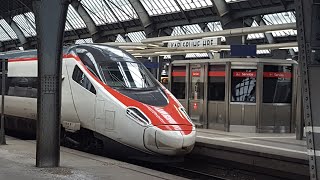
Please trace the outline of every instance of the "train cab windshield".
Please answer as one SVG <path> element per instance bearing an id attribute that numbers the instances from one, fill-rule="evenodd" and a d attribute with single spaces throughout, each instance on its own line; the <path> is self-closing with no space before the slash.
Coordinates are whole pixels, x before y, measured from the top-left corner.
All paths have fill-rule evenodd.
<path id="1" fill-rule="evenodd" d="M 111 87 L 118 90 L 118 91 L 127 96 L 143 103 L 155 106 L 164 106 L 168 104 L 166 95 L 162 89 L 159 84 L 151 74 L 145 67 L 145 66 L 134 57 L 128 53 L 123 50 L 113 47 L 102 45 L 90 44 L 92 45 L 81 45 L 74 47 L 70 49 L 69 53 L 75 53 L 81 60 L 83 64 L 87 67 L 89 71 L 106 84 Z"/>
<path id="2" fill-rule="evenodd" d="M 159 86 L 148 70 L 138 61 L 134 57 L 122 50 L 112 47 L 100 45 L 96 45 L 94 46 L 79 46 L 75 48 L 76 53 L 82 61 L 92 73 L 109 86 L 117 89 L 138 90 L 154 89 Z"/>
<path id="3" fill-rule="evenodd" d="M 100 66 L 103 72 L 106 83 L 110 86 L 116 88 L 125 88 L 129 89 L 134 88 L 144 89 L 149 88 L 154 88 L 155 84 L 147 73 L 144 67 L 140 63 L 124 61 L 122 61 L 117 62 L 107 63 Z"/>

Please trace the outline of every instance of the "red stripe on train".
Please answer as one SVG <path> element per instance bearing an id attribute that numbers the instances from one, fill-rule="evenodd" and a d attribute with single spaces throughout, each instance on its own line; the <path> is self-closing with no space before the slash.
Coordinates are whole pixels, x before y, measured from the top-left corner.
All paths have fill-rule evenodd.
<path id="1" fill-rule="evenodd" d="M 87 68 L 81 61 L 79 57 L 71 54 L 62 56 L 65 58 L 73 58 L 78 61 L 87 73 L 97 82 L 102 86 L 113 96 L 126 106 L 134 106 L 140 108 L 151 120 L 153 125 L 178 124 L 186 124 L 183 126 L 174 126 L 177 128 L 174 130 L 179 130 L 186 135 L 191 133 L 192 129 L 192 126 L 185 116 L 179 114 L 178 110 L 179 104 L 168 94 L 167 94 L 169 101 L 168 105 L 165 107 L 158 107 L 147 105 L 135 100 L 128 97 L 113 89 L 105 84 L 99 79 L 90 72 Z M 9 59 L 9 62 L 33 61 L 39 60 L 35 57 L 34 57 L 32 58 L 21 58 Z M 173 130 L 171 126 L 161 126 L 166 130 Z M 190 128 L 185 128 L 185 126 L 190 126 Z"/>
<path id="2" fill-rule="evenodd" d="M 187 119 L 185 116 L 178 112 L 179 105 L 178 104 L 175 100 L 171 95 L 167 93 L 167 98 L 168 96 L 169 101 L 168 105 L 164 107 L 157 107 L 145 104 L 130 98 L 113 89 L 109 86 L 105 84 L 99 79 L 90 72 L 84 64 L 80 61 L 80 62 L 82 66 L 88 74 L 106 90 L 113 96 L 123 104 L 127 107 L 132 106 L 133 106 L 137 107 L 147 115 L 155 126 L 164 125 L 175 125 L 179 124 L 174 130 L 179 130 L 186 135 L 190 134 L 193 131 L 189 128 L 185 128 L 185 126 L 190 126 L 191 128 L 192 130 L 192 125 Z M 172 126 L 162 126 L 163 130 L 173 130 Z M 183 125 L 184 126 L 180 126 L 180 124 Z"/>
<path id="3" fill-rule="evenodd" d="M 8 59 L 8 62 L 15 62 L 30 61 L 36 61 L 39 59 L 36 57 L 28 57 L 26 58 L 14 58 Z M 62 56 L 64 57 L 62 58 L 73 58 L 79 61 L 81 59 L 77 56 L 72 54 L 67 54 Z"/>

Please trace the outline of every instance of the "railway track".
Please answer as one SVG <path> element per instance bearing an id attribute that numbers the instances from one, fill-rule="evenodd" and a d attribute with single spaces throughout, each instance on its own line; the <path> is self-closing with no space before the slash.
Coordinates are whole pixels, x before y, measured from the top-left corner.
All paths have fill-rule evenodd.
<path id="1" fill-rule="evenodd" d="M 198 157 L 188 156 L 184 162 L 178 163 L 168 163 L 164 164 L 158 163 L 147 163 L 139 161 L 126 161 L 126 162 L 167 173 L 190 179 L 205 180 L 209 179 L 226 180 L 286 180 L 286 178 L 275 176 L 273 174 L 267 173 L 262 170 L 256 170 L 252 169 L 252 171 L 246 169 L 249 167 L 244 167 L 244 165 L 234 164 L 230 162 L 227 162 L 219 160 L 207 159 L 203 159 L 203 157 Z"/>

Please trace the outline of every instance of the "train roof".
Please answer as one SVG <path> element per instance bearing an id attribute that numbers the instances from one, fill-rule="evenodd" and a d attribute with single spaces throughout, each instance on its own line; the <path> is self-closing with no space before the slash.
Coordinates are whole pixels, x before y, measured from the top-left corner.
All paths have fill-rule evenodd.
<path id="1" fill-rule="evenodd" d="M 10 59 L 11 58 L 27 58 L 36 57 L 37 55 L 37 49 L 32 49 L 30 50 L 16 50 L 4 52 L 0 52 L 0 58 Z M 64 46 L 63 49 L 63 54 L 67 54 L 69 50 L 70 49 L 74 47 L 78 47 L 78 46 L 82 47 L 85 46 L 94 47 L 102 49 L 104 49 L 103 47 L 107 48 L 111 48 L 115 49 L 122 50 L 122 49 L 112 46 L 103 44 L 99 44 L 92 43 L 88 44 L 81 44 L 68 46 Z"/>
<path id="2" fill-rule="evenodd" d="M 243 63 L 244 64 L 257 63 L 261 62 L 262 63 L 267 63 L 286 64 L 298 64 L 297 61 L 293 60 L 280 59 L 256 58 L 224 58 L 220 59 L 205 59 L 187 60 L 176 60 L 171 63 L 174 64 L 186 64 L 205 63 L 215 63 L 219 64 L 220 63 L 224 63 L 229 62 L 239 64 Z"/>

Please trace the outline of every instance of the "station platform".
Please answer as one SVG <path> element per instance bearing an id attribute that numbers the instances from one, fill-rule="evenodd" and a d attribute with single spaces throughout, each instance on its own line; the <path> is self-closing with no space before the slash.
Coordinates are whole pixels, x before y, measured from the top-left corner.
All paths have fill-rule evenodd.
<path id="1" fill-rule="evenodd" d="M 127 179 L 133 180 L 137 179 L 141 180 L 146 179 L 151 179 L 155 180 L 164 179 L 183 179 L 183 178 L 161 172 L 111 159 L 82 152 L 62 147 L 61 148 L 61 154 L 60 163 L 61 167 L 57 168 L 39 168 L 35 167 L 35 162 L 36 144 L 34 140 L 32 141 L 21 140 L 10 137 L 7 136 L 7 145 L 0 146 L 0 179 L 13 180 L 18 180 L 22 179 L 26 180 L 49 179 L 77 180 L 98 179 L 122 180 Z"/>
<path id="2" fill-rule="evenodd" d="M 201 129 L 197 129 L 196 145 L 192 154 L 210 157 L 216 159 L 220 159 L 228 161 L 231 161 L 247 165 L 250 168 L 258 168 L 267 171 L 277 171 L 280 173 L 292 173 L 293 177 L 300 174 L 303 178 L 309 176 L 309 165 L 306 144 L 305 140 L 296 140 L 295 134 L 256 133 L 243 133 L 227 132 L 215 130 Z"/>

